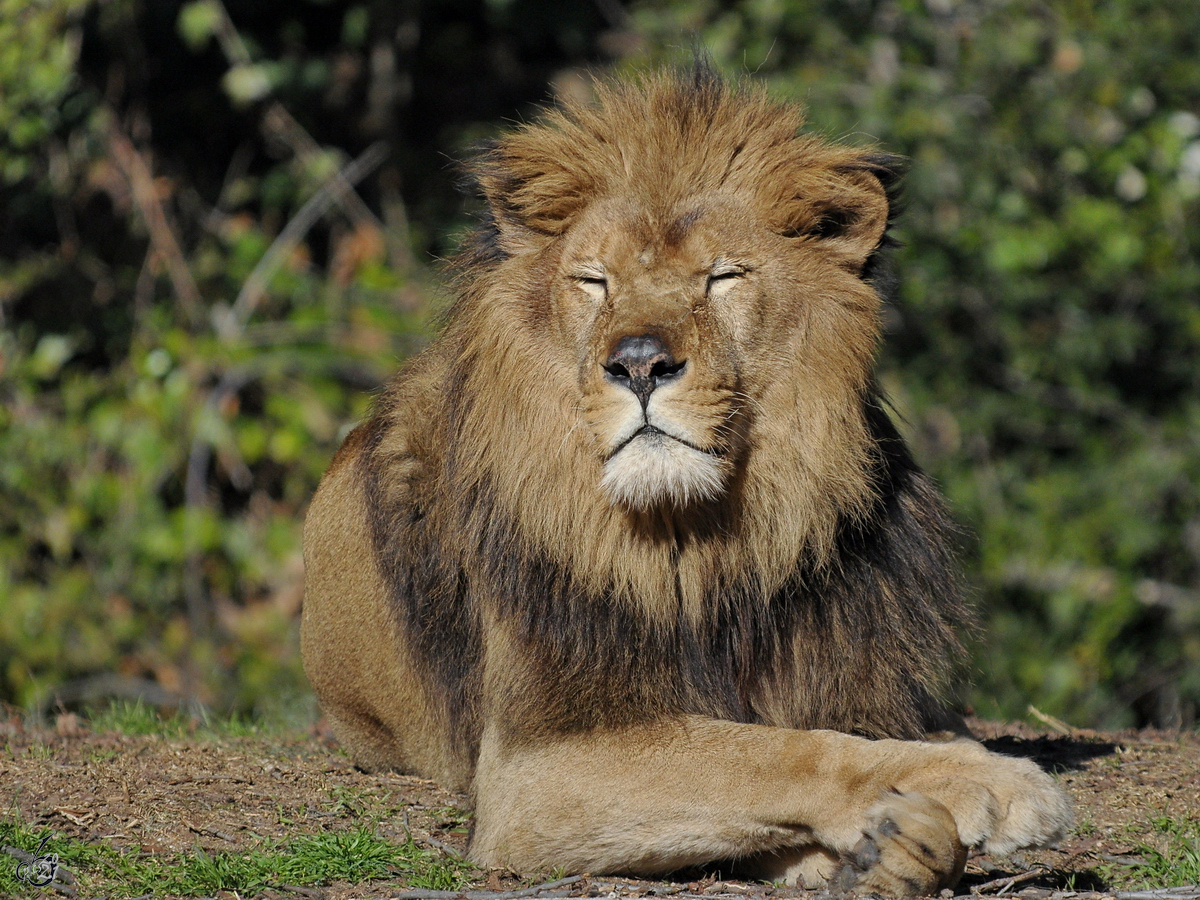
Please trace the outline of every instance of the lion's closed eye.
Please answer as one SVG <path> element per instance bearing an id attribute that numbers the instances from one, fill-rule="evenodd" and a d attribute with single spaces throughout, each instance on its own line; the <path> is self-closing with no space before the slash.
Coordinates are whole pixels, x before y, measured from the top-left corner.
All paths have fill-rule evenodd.
<path id="1" fill-rule="evenodd" d="M 592 300 L 597 303 L 602 303 L 607 299 L 609 290 L 608 277 L 602 266 L 594 264 L 574 271 L 569 275 L 570 280 Z"/>
<path id="2" fill-rule="evenodd" d="M 707 278 L 706 291 L 709 297 L 721 298 L 729 294 L 734 288 L 739 280 L 743 279 L 747 274 L 748 270 L 746 266 L 734 263 L 717 262 L 712 268 Z"/>

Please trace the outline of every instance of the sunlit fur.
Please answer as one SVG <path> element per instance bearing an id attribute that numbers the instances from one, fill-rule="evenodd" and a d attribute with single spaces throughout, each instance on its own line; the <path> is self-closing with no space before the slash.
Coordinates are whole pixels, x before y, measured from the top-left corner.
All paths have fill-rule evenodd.
<path id="1" fill-rule="evenodd" d="M 620 453 L 606 461 L 601 486 L 615 502 L 632 509 L 648 509 L 661 502 L 668 502 L 673 506 L 683 508 L 701 501 L 715 499 L 724 487 L 724 468 L 719 459 L 663 434 L 654 434 L 632 440 Z"/>
<path id="2" fill-rule="evenodd" d="M 933 796 L 953 818 L 919 798 L 913 821 L 957 822 L 963 842 L 1013 846 L 1051 840 L 1068 819 L 1061 796 L 1034 767 L 954 744 L 936 751 L 910 740 L 955 722 L 939 701 L 969 616 L 959 597 L 941 501 L 892 426 L 872 379 L 884 282 L 881 263 L 896 176 L 894 159 L 801 134 L 802 113 L 752 87 L 729 87 L 704 69 L 599 85 L 595 104 L 573 101 L 502 137 L 471 166 L 488 213 L 459 262 L 455 299 L 441 336 L 385 389 L 368 420 L 348 437 L 314 499 L 306 528 L 306 594 L 302 635 L 306 670 L 340 739 L 361 766 L 411 770 L 473 792 L 478 805 L 473 857 L 484 864 L 642 872 L 790 848 L 828 868 L 882 815 L 908 816 L 879 798 L 884 787 Z M 649 394 L 636 395 L 614 354 L 627 338 L 653 338 L 664 351 Z M 954 853 L 912 883 L 933 891 L 953 878 Z"/>

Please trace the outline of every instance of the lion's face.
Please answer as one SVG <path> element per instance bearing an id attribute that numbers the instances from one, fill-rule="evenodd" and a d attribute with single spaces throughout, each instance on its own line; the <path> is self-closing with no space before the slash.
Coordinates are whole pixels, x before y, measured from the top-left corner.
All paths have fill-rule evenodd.
<path id="1" fill-rule="evenodd" d="M 879 297 L 862 273 L 883 238 L 890 209 L 882 178 L 891 177 L 880 157 L 803 136 L 799 112 L 763 97 L 664 81 L 641 90 L 608 91 L 597 108 L 574 107 L 506 136 L 475 170 L 491 211 L 490 259 L 480 270 L 482 333 L 512 338 L 488 354 L 513 370 L 489 383 L 505 385 L 513 412 L 525 401 L 522 421 L 536 422 L 543 449 L 507 482 L 515 492 L 547 478 L 556 457 L 574 460 L 556 470 L 558 482 L 579 481 L 585 468 L 608 505 L 633 511 L 677 510 L 738 496 L 744 509 L 768 510 L 786 495 L 790 511 L 779 514 L 801 533 L 810 521 L 830 522 L 829 509 L 850 507 L 868 490 L 862 406 L 878 332 Z"/>
<path id="2" fill-rule="evenodd" d="M 716 499 L 728 489 L 769 408 L 786 415 L 804 402 L 792 394 L 805 389 L 801 370 L 829 356 L 836 358 L 843 392 L 855 393 L 864 384 L 874 339 L 878 297 L 816 239 L 774 234 L 760 212 L 743 200 L 717 192 L 688 197 L 667 209 L 656 210 L 634 200 L 618 198 L 598 202 L 583 213 L 564 238 L 552 284 L 552 301 L 561 339 L 572 350 L 578 373 L 579 407 L 603 465 L 602 488 L 614 503 L 640 510 Z M 828 391 L 828 385 L 809 383 L 809 390 Z"/>
<path id="3" fill-rule="evenodd" d="M 596 204 L 571 231 L 557 275 L 557 298 L 564 334 L 571 336 L 579 366 L 581 410 L 603 461 L 603 488 L 613 500 L 640 510 L 665 502 L 682 506 L 699 499 L 712 499 L 723 491 L 739 451 L 742 402 L 736 397 L 741 383 L 737 333 L 744 330 L 745 313 L 730 294 L 748 294 L 734 285 L 753 271 L 744 241 L 734 241 L 724 218 L 731 210 L 695 207 L 667 213 L 675 221 L 664 231 L 653 212 L 617 201 Z M 753 293 L 742 298 L 746 307 L 754 303 Z"/>

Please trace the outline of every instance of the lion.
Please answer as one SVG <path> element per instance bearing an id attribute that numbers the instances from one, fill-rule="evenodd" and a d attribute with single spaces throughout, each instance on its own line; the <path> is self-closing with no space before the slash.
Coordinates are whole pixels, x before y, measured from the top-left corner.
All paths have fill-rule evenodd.
<path id="1" fill-rule="evenodd" d="M 439 337 L 392 381 L 337 453 L 307 513 L 302 643 L 305 668 L 336 736 L 361 768 L 415 773 L 472 795 L 476 815 L 469 857 L 482 866 L 648 876 L 713 865 L 806 886 L 896 896 L 928 895 L 957 882 L 969 847 L 999 853 L 1058 841 L 1072 820 L 1064 792 L 1032 762 L 991 753 L 971 739 L 927 740 L 931 733 L 964 728 L 942 699 L 972 616 L 961 595 L 944 504 L 892 425 L 873 375 L 899 160 L 882 152 L 840 146 L 802 132 L 803 112 L 751 85 L 723 80 L 701 64 L 694 70 L 597 84 L 595 103 L 570 101 L 498 139 L 470 167 L 487 207 L 482 225 L 459 258 L 457 293 Z"/>

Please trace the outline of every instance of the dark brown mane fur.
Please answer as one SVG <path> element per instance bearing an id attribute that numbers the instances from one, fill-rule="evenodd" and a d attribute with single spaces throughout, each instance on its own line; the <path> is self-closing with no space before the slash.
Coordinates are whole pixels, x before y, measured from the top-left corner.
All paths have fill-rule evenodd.
<path id="1" fill-rule="evenodd" d="M 458 508 L 433 514 L 390 508 L 376 474 L 388 469 L 365 456 L 375 546 L 384 565 L 394 606 L 439 696 L 446 698 L 449 727 L 463 749 L 478 745 L 481 624 L 472 598 L 487 597 L 533 655 L 533 663 L 509 688 L 509 721 L 524 728 L 575 730 L 621 727 L 667 714 L 690 713 L 743 722 L 830 729 L 873 737 L 917 738 L 948 723 L 938 702 L 962 649 L 958 634 L 972 619 L 962 600 L 949 539 L 953 531 L 938 494 L 913 461 L 879 402 L 868 398 L 863 409 L 876 442 L 875 498 L 866 514 L 839 523 L 832 563 L 800 565 L 781 589 L 764 597 L 753 571 L 711 585 L 703 620 L 682 615 L 667 623 L 650 621 L 602 593 L 589 593 L 565 570 L 523 540 L 484 482 L 460 499 Z M 407 516 L 411 543 L 399 545 L 392 538 L 398 516 Z M 436 529 L 448 526 L 457 534 L 451 554 Z M 788 647 L 794 635 L 802 636 L 795 654 Z"/>

